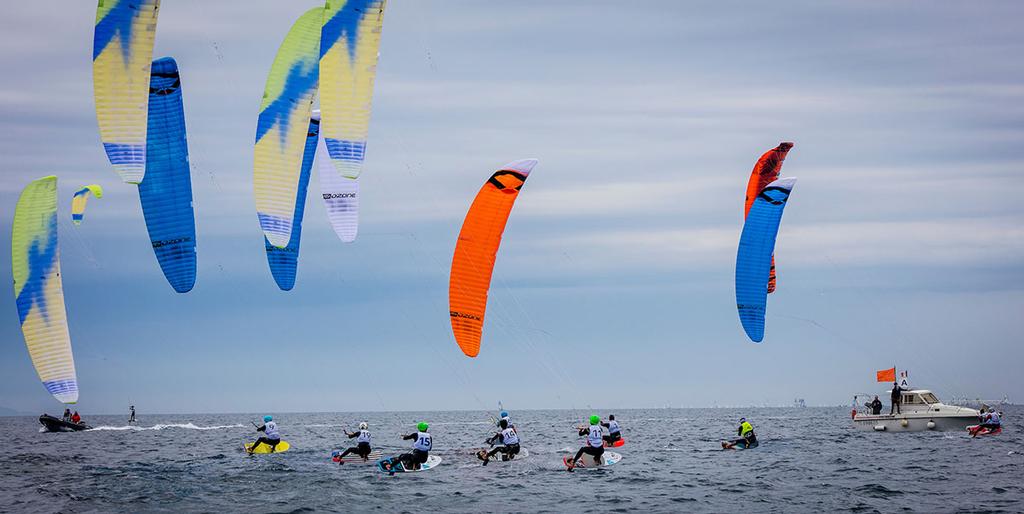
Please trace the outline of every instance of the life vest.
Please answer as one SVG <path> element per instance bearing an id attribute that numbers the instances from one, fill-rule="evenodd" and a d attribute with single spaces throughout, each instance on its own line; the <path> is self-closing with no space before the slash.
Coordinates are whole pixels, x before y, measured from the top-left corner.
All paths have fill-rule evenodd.
<path id="1" fill-rule="evenodd" d="M 503 444 L 507 445 L 518 444 L 520 443 L 520 440 L 515 429 L 513 427 L 509 427 L 501 430 L 502 440 Z"/>
<path id="2" fill-rule="evenodd" d="M 265 423 L 265 434 L 267 439 L 274 440 L 280 440 L 280 435 L 275 421 L 269 421 Z"/>
<path id="3" fill-rule="evenodd" d="M 356 438 L 357 443 L 371 443 L 371 433 L 367 430 L 360 430 L 357 439 Z"/>
<path id="4" fill-rule="evenodd" d="M 740 426 L 741 430 L 741 437 L 747 438 L 748 434 L 753 433 L 753 427 L 749 422 L 743 421 Z"/>
<path id="5" fill-rule="evenodd" d="M 603 447 L 604 442 L 602 429 L 600 425 L 591 425 L 589 428 L 589 432 L 587 436 L 587 442 L 590 446 L 595 447 Z"/>
<path id="6" fill-rule="evenodd" d="M 610 420 L 609 422 L 608 420 L 608 425 L 609 433 L 612 434 L 616 434 L 620 432 L 620 427 L 616 420 Z"/>
<path id="7" fill-rule="evenodd" d="M 430 434 L 426 432 L 418 432 L 417 437 L 413 445 L 413 449 L 419 450 L 425 452 L 429 452 L 432 447 L 432 438 Z"/>

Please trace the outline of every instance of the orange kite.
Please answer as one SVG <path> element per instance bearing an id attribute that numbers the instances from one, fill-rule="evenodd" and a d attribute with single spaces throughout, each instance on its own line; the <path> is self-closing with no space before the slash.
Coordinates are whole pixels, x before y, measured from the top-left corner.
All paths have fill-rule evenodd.
<path id="1" fill-rule="evenodd" d="M 534 159 L 526 159 L 509 163 L 493 174 L 479 191 L 467 214 L 459 235 L 451 267 L 449 290 L 449 306 L 452 329 L 457 343 L 466 356 L 475 357 L 479 354 L 482 329 L 488 294 L 494 263 L 508 217 L 520 190 L 531 171 L 538 161 Z"/>

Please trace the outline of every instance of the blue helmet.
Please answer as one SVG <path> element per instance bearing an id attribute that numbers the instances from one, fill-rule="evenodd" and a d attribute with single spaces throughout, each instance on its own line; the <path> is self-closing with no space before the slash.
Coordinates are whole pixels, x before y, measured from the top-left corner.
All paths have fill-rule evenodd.
<path id="1" fill-rule="evenodd" d="M 500 417 L 505 418 L 503 417 L 508 417 L 509 415 L 507 411 L 501 411 L 500 413 Z"/>
<path id="2" fill-rule="evenodd" d="M 265 423 L 266 422 L 269 422 L 273 420 L 273 417 L 269 415 L 265 415 L 263 419 Z"/>

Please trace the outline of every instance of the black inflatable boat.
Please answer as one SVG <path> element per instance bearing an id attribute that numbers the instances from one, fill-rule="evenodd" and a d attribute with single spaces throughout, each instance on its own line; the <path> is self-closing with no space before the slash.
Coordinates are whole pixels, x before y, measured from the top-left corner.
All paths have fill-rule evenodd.
<path id="1" fill-rule="evenodd" d="M 46 430 L 51 432 L 72 431 L 80 431 L 93 428 L 84 423 L 74 423 L 51 416 L 47 414 L 44 414 L 39 417 L 40 422 Z"/>

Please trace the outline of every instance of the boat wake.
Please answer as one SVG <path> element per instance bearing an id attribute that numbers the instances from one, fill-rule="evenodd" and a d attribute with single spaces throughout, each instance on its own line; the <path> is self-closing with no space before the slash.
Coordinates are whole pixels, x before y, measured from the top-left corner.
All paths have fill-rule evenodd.
<path id="1" fill-rule="evenodd" d="M 122 426 L 101 426 L 92 428 L 90 431 L 126 431 L 130 430 L 135 431 L 161 430 L 175 428 L 197 430 L 214 430 L 234 428 L 243 428 L 246 426 L 239 424 L 211 426 L 206 427 L 198 426 L 192 423 L 186 423 L 184 424 L 158 424 L 148 427 L 130 425 Z"/>

